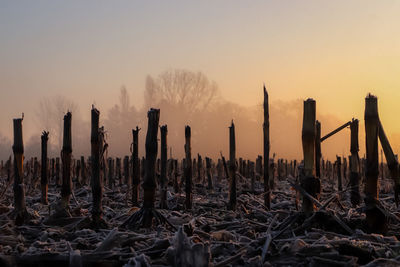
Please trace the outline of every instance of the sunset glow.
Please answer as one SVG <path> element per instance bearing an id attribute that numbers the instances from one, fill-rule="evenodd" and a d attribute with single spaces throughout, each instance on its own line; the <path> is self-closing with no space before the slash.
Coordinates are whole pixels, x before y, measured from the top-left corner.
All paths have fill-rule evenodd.
<path id="1" fill-rule="evenodd" d="M 396 109 L 400 100 L 400 1 L 381 1 L 207 1 L 194 2 L 174 1 L 133 1 L 125 2 L 93 1 L 56 3 L 52 1 L 4 1 L 0 3 L 0 83 L 2 115 L 0 119 L 0 133 L 10 139 L 12 132 L 11 119 L 25 112 L 24 128 L 26 139 L 41 132 L 34 115 L 43 97 L 60 95 L 74 100 L 79 107 L 79 115 L 85 120 L 89 120 L 89 108 L 93 103 L 106 114 L 118 101 L 119 88 L 124 85 L 129 92 L 131 104 L 138 108 L 142 107 L 146 76 L 155 76 L 168 69 L 184 69 L 203 72 L 209 79 L 217 82 L 220 92 L 218 97 L 248 107 L 260 106 L 262 101 L 262 84 L 266 82 L 272 105 L 281 101 L 288 102 L 311 97 L 317 101 L 317 111 L 321 116 L 332 117 L 333 123 L 322 121 L 322 134 L 329 132 L 328 126 L 338 126 L 354 117 L 363 121 L 364 99 L 367 93 L 371 92 L 378 96 L 381 120 L 397 152 L 400 145 L 400 126 Z M 273 150 L 282 156 L 301 157 L 300 138 L 291 155 L 273 141 Z M 347 142 L 341 148 L 327 143 L 329 157 L 348 152 Z M 261 151 L 247 151 L 243 153 L 253 157 Z M 285 125 L 272 125 L 271 127 L 285 130 Z M 349 135 L 344 133 L 340 140 L 347 140 Z M 261 128 L 253 130 L 260 132 L 256 136 L 261 136 Z M 228 125 L 228 120 L 221 130 Z"/>

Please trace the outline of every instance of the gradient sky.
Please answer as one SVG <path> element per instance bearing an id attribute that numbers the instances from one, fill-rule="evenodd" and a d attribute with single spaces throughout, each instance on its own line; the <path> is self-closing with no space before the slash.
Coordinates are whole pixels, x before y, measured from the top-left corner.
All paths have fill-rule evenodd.
<path id="1" fill-rule="evenodd" d="M 317 109 L 324 114 L 334 114 L 346 121 L 355 116 L 363 121 L 364 98 L 369 91 L 378 96 L 381 118 L 388 134 L 400 131 L 399 115 L 400 93 L 400 0 L 373 1 L 367 0 L 347 1 L 221 1 L 10 1 L 0 1 L 0 117 L 1 133 L 10 137 L 12 130 L 11 119 L 25 112 L 25 129 L 35 125 L 30 119 L 42 96 L 63 95 L 72 98 L 80 105 L 81 113 L 88 117 L 90 105 L 95 102 L 100 110 L 107 109 L 118 101 L 118 90 L 122 84 L 127 87 L 134 103 L 141 106 L 145 78 L 148 73 L 154 76 L 167 69 L 180 68 L 203 72 L 211 79 L 217 81 L 223 98 L 248 106 L 261 103 L 261 86 L 265 81 L 269 89 L 271 102 L 276 99 L 287 100 L 312 97 L 317 100 Z"/>

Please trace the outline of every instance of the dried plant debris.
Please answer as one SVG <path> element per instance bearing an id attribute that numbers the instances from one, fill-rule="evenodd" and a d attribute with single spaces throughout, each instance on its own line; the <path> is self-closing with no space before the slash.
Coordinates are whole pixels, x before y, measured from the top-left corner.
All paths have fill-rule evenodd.
<path id="1" fill-rule="evenodd" d="M 388 217 L 388 229 L 384 235 L 371 233 L 366 224 L 363 206 L 352 207 L 348 186 L 341 192 L 337 192 L 334 180 L 328 177 L 322 179 L 322 191 L 319 200 L 315 200 L 316 211 L 310 215 L 297 210 L 298 198 L 306 197 L 294 187 L 300 186 L 290 174 L 286 179 L 275 180 L 275 188 L 271 193 L 271 207 L 268 211 L 264 205 L 263 184 L 257 177 L 254 185 L 255 192 L 248 191 L 251 180 L 244 177 L 238 180 L 237 207 L 235 211 L 227 209 L 229 182 L 213 176 L 213 188 L 208 189 L 206 184 L 193 184 L 193 208 L 185 211 L 185 193 L 175 193 L 173 182 L 169 184 L 167 198 L 168 209 L 155 209 L 166 220 L 167 224 L 154 223 L 152 227 L 129 230 L 121 226 L 133 214 L 139 210 L 131 204 L 129 194 L 132 188 L 123 184 L 112 189 L 105 187 L 103 201 L 104 213 L 103 218 L 109 224 L 109 229 L 90 229 L 87 222 L 92 203 L 91 187 L 74 184 L 73 197 L 69 204 L 71 217 L 54 217 L 60 196 L 60 189 L 50 178 L 48 192 L 49 205 L 42 204 L 40 186 L 31 189 L 26 197 L 27 209 L 33 218 L 21 226 L 15 225 L 12 206 L 13 192 L 11 187 L 7 188 L 0 202 L 0 219 L 2 223 L 0 230 L 0 262 L 2 266 L 89 266 L 285 266 L 360 266 L 396 266 L 400 264 L 400 244 L 399 240 L 400 220 L 393 193 L 388 189 L 393 181 L 381 180 L 380 203 Z M 1 188 L 6 188 L 8 183 L 6 177 L 0 181 Z M 158 200 L 154 206 L 159 207 Z"/>

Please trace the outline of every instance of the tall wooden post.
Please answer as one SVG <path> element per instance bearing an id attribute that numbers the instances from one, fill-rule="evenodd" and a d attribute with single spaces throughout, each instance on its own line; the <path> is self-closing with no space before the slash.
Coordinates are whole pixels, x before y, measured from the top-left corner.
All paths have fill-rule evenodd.
<path id="1" fill-rule="evenodd" d="M 270 208 L 270 198 L 269 173 L 269 163 L 270 141 L 270 131 L 269 126 L 270 128 L 269 117 L 269 99 L 267 91 L 264 84 L 264 101 L 263 106 L 264 112 L 263 135 L 263 151 L 264 167 L 263 171 L 264 185 L 264 204 L 269 210 Z"/>
<path id="2" fill-rule="evenodd" d="M 64 122 L 63 143 L 63 147 L 61 152 L 62 160 L 62 177 L 61 200 L 61 206 L 65 211 L 69 211 L 69 205 L 70 197 L 72 192 L 71 169 L 72 142 L 71 125 L 72 116 L 71 112 L 67 112 L 67 113 L 64 117 Z M 69 214 L 69 212 L 66 213 Z"/>
<path id="3" fill-rule="evenodd" d="M 211 158 L 206 157 L 206 169 L 208 184 L 207 188 L 210 189 L 214 188 L 213 187 L 212 179 L 211 168 Z"/>
<path id="4" fill-rule="evenodd" d="M 122 177 L 121 162 L 121 158 L 119 157 L 116 158 L 116 164 L 115 162 L 116 168 L 116 176 L 115 178 L 118 182 L 119 186 L 123 185 L 122 184 Z"/>
<path id="5" fill-rule="evenodd" d="M 199 182 L 203 182 L 202 177 L 202 158 L 200 154 L 197 154 L 197 181 Z"/>
<path id="6" fill-rule="evenodd" d="M 101 174 L 100 174 L 103 180 L 103 187 L 104 185 L 105 184 L 107 180 L 107 176 L 108 164 L 107 160 L 105 156 L 101 156 L 100 160 L 101 164 L 100 162 L 100 168 Z"/>
<path id="7" fill-rule="evenodd" d="M 113 188 L 114 184 L 114 162 L 112 157 L 109 157 L 108 160 L 108 186 L 111 190 Z"/>
<path id="8" fill-rule="evenodd" d="M 167 125 L 164 125 L 160 127 L 161 137 L 161 164 L 160 181 L 161 193 L 160 208 L 164 209 L 168 209 L 167 200 L 167 155 L 168 157 L 167 136 L 168 132 Z"/>
<path id="9" fill-rule="evenodd" d="M 129 156 L 125 156 L 123 159 L 122 163 L 123 175 L 124 179 L 123 179 L 125 184 L 129 187 L 130 181 L 130 160 Z"/>
<path id="10" fill-rule="evenodd" d="M 366 142 L 366 177 L 365 192 L 370 198 L 377 199 L 379 198 L 378 191 L 379 160 L 378 157 L 378 136 L 379 122 L 377 102 L 377 98 L 369 94 L 366 99 L 365 114 L 365 120 Z"/>
<path id="11" fill-rule="evenodd" d="M 174 174 L 173 172 L 174 177 L 174 181 L 173 185 L 174 187 L 174 191 L 175 193 L 179 193 L 180 191 L 180 185 L 178 181 L 179 170 L 178 169 L 178 160 L 173 160 L 173 164 L 174 168 L 173 166 Z"/>
<path id="12" fill-rule="evenodd" d="M 348 167 L 347 165 L 347 161 L 346 157 L 343 157 L 343 180 L 346 184 L 347 180 L 347 171 Z"/>
<path id="13" fill-rule="evenodd" d="M 275 166 L 274 158 L 271 158 L 269 161 L 269 186 L 270 190 L 273 190 L 275 187 L 275 169 L 277 169 L 279 174 L 279 167 L 277 168 Z M 280 162 L 280 160 L 277 161 Z"/>
<path id="14" fill-rule="evenodd" d="M 160 109 L 151 109 L 148 113 L 148 126 L 145 144 L 146 151 L 145 170 L 145 174 L 144 181 L 142 185 L 144 192 L 143 208 L 148 209 L 154 209 L 155 202 L 156 182 L 155 174 L 158 146 L 157 139 L 159 123 L 160 113 Z M 151 227 L 152 223 L 153 215 L 143 217 L 143 227 Z"/>
<path id="15" fill-rule="evenodd" d="M 384 168 L 383 155 L 383 151 L 381 148 L 381 159 L 380 170 L 381 176 L 380 176 L 382 180 L 385 179 Z"/>
<path id="16" fill-rule="evenodd" d="M 365 190 L 366 218 L 367 224 L 372 231 L 381 232 L 386 232 L 387 228 L 386 216 L 376 207 L 379 205 L 379 186 L 378 182 L 379 168 L 378 145 L 379 124 L 378 107 L 377 98 L 369 93 L 365 100 L 365 116 L 366 148 L 366 173 Z"/>
<path id="17" fill-rule="evenodd" d="M 282 163 L 281 159 L 278 159 L 277 162 L 277 176 L 278 180 L 281 180 L 282 176 L 281 178 Z M 272 178 L 270 177 L 269 177 L 270 179 Z"/>
<path id="18" fill-rule="evenodd" d="M 337 173 L 338 183 L 338 191 L 342 191 L 343 189 L 342 184 L 342 180 L 341 163 L 341 157 L 339 156 L 335 156 L 337 157 L 336 166 L 337 170 L 336 168 Z"/>
<path id="19" fill-rule="evenodd" d="M 133 142 L 132 143 L 132 174 L 132 205 L 134 206 L 138 206 L 139 204 L 139 195 L 140 173 L 140 164 L 138 151 L 139 143 L 138 138 L 140 129 L 137 125 L 136 129 L 132 129 Z"/>
<path id="20" fill-rule="evenodd" d="M 251 190 L 251 192 L 255 192 L 255 169 L 254 162 L 250 162 L 250 179 L 251 177 L 250 181 L 251 185 L 250 184 Z"/>
<path id="21" fill-rule="evenodd" d="M 49 183 L 50 182 L 53 180 L 54 180 L 55 174 L 55 158 L 51 158 L 50 163 L 50 179 Z"/>
<path id="22" fill-rule="evenodd" d="M 47 148 L 48 136 L 49 132 L 44 131 L 42 134 L 41 139 L 41 159 L 42 163 L 41 176 L 41 201 L 42 203 L 47 205 L 48 203 L 48 178 L 47 173 L 48 175 L 47 169 L 48 171 L 47 161 L 48 163 L 47 156 Z"/>
<path id="23" fill-rule="evenodd" d="M 359 128 L 359 121 L 354 119 L 353 119 L 351 125 L 350 123 L 351 138 L 350 153 L 351 151 L 350 164 L 350 183 L 351 189 L 350 194 L 351 194 L 350 198 L 353 206 L 360 204 L 360 193 L 359 189 L 360 175 L 360 161 L 358 152 L 359 150 L 358 136 Z"/>
<path id="24" fill-rule="evenodd" d="M 100 113 L 97 109 L 93 107 L 91 111 L 91 162 L 92 176 L 91 180 L 92 194 L 93 203 L 91 212 L 93 225 L 97 228 L 99 226 L 102 219 L 103 211 L 102 203 L 103 191 L 103 180 L 101 177 L 100 165 L 102 154 L 101 156 L 103 141 L 103 135 L 99 127 L 99 119 Z"/>
<path id="25" fill-rule="evenodd" d="M 321 124 L 317 119 L 316 124 L 316 130 L 315 149 L 315 154 L 316 166 L 315 164 L 316 170 L 316 176 L 317 178 L 321 178 L 321 170 L 320 166 L 321 162 L 321 155 L 322 157 L 321 150 Z"/>
<path id="26" fill-rule="evenodd" d="M 55 175 L 56 185 L 59 186 L 60 184 L 60 158 L 58 157 L 56 157 L 55 170 Z"/>
<path id="27" fill-rule="evenodd" d="M 399 204 L 400 182 L 399 164 L 397 158 L 393 152 L 392 148 L 383 128 L 383 127 L 380 121 L 379 124 L 379 139 L 386 158 L 388 169 L 389 167 L 390 175 L 394 182 L 395 200 L 397 206 Z"/>
<path id="28" fill-rule="evenodd" d="M 315 198 L 319 198 L 320 188 L 320 180 L 314 177 L 315 151 L 316 125 L 316 102 L 312 99 L 307 99 L 304 103 L 303 121 L 302 134 L 302 140 L 304 160 L 304 176 L 300 178 L 301 185 L 309 194 Z M 302 208 L 304 212 L 309 213 L 314 211 L 314 206 L 312 202 L 307 198 L 303 197 L 303 203 Z"/>
<path id="29" fill-rule="evenodd" d="M 237 201 L 236 180 L 236 154 L 235 133 L 235 126 L 232 120 L 230 128 L 229 129 L 229 157 L 230 155 L 229 164 L 230 188 L 229 195 L 229 202 L 228 209 L 232 210 L 236 210 Z"/>
<path id="30" fill-rule="evenodd" d="M 256 163 L 256 175 L 257 173 L 260 177 L 262 173 L 262 156 L 257 156 Z"/>
<path id="31" fill-rule="evenodd" d="M 185 187 L 186 197 L 185 201 L 186 209 L 190 210 L 191 208 L 192 210 L 192 169 L 191 148 L 191 130 L 190 126 L 186 126 L 185 129 L 185 170 Z"/>
<path id="32" fill-rule="evenodd" d="M 238 167 L 239 169 L 238 171 L 240 175 L 244 176 L 243 172 L 244 174 L 243 167 L 244 169 L 243 162 L 243 158 L 240 157 L 239 159 L 239 163 Z"/>
<path id="33" fill-rule="evenodd" d="M 24 148 L 23 144 L 22 123 L 23 118 L 13 119 L 14 139 L 13 149 L 14 157 L 14 187 L 13 185 L 14 196 L 15 220 L 15 225 L 22 225 L 27 218 L 28 213 L 26 208 L 25 197 L 25 190 L 23 178 L 24 178 L 23 159 Z"/>

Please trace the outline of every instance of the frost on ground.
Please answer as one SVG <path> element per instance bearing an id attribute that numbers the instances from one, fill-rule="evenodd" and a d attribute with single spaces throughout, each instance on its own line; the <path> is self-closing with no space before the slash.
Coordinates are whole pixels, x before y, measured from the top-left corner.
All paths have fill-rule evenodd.
<path id="1" fill-rule="evenodd" d="M 272 193 L 271 210 L 267 211 L 263 204 L 262 183 L 256 182 L 256 192 L 250 191 L 250 180 L 238 175 L 237 212 L 227 210 L 228 192 L 228 184 L 226 180 L 218 181 L 214 176 L 213 189 L 208 189 L 204 183 L 194 184 L 193 209 L 189 211 L 184 210 L 185 196 L 182 185 L 182 193 L 174 193 L 174 188 L 170 185 L 167 195 L 169 209 L 157 209 L 160 214 L 167 219 L 170 224 L 154 225 L 152 229 L 126 230 L 121 226 L 137 208 L 131 205 L 128 185 L 123 185 L 105 189 L 103 202 L 104 212 L 103 217 L 109 229 L 92 230 L 88 228 L 91 205 L 91 186 L 76 187 L 70 203 L 71 217 L 65 218 L 54 216 L 61 189 L 50 182 L 49 189 L 49 206 L 40 203 L 40 185 L 35 187 L 28 180 L 26 188 L 26 200 L 29 213 L 34 217 L 24 226 L 15 226 L 12 219 L 13 203 L 13 194 L 12 187 L 5 176 L 1 178 L 0 233 L 0 266 L 251 266 L 355 266 L 359 265 L 376 266 L 400 266 L 400 244 L 398 240 L 400 227 L 399 213 L 395 205 L 391 181 L 387 180 L 381 181 L 380 198 L 387 212 L 389 223 L 389 229 L 385 235 L 367 233 L 363 205 L 352 209 L 348 189 L 338 193 L 333 181 L 323 178 L 321 197 L 316 206 L 316 212 L 309 217 L 296 209 L 296 205 L 301 206 L 301 195 L 291 186 L 296 180 L 291 176 L 275 181 L 275 187 Z"/>

